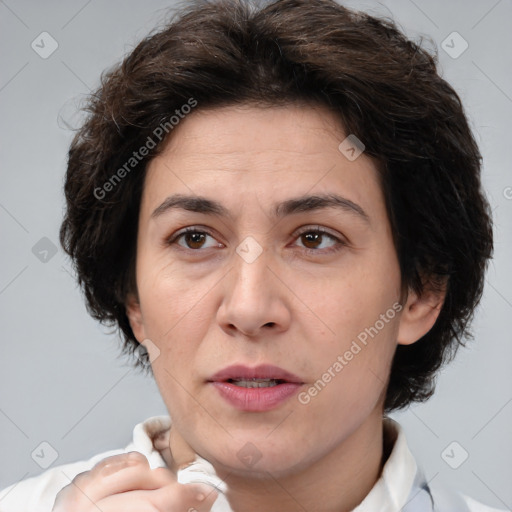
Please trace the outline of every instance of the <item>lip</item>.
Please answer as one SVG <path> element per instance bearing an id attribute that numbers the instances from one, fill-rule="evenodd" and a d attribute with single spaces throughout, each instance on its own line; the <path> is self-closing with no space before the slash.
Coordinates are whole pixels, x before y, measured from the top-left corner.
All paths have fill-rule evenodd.
<path id="1" fill-rule="evenodd" d="M 252 368 L 247 366 L 238 364 L 239 365 L 232 365 L 221 370 L 208 379 L 209 382 L 225 382 L 230 379 L 270 379 L 283 380 L 288 383 L 301 384 L 305 383 L 299 377 L 279 367 L 268 364 L 263 364 Z"/>
<path id="2" fill-rule="evenodd" d="M 213 386 L 226 401 L 237 409 L 250 412 L 263 412 L 276 408 L 294 395 L 304 383 L 299 377 L 281 368 L 271 365 L 262 365 L 252 368 L 242 365 L 232 365 L 218 372 L 209 379 L 208 383 Z M 262 388 L 243 388 L 228 382 L 229 379 L 273 379 L 284 381 L 272 387 Z"/>

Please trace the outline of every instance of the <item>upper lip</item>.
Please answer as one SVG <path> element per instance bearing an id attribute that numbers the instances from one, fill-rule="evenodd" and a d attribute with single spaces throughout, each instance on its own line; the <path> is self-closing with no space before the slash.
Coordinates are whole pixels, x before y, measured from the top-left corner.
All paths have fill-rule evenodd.
<path id="1" fill-rule="evenodd" d="M 257 379 L 268 379 L 283 380 L 287 382 L 303 384 L 303 382 L 299 377 L 279 367 L 272 365 L 264 364 L 254 367 L 248 367 L 240 364 L 236 364 L 225 368 L 216 373 L 207 380 L 211 382 L 215 381 L 219 382 L 226 381 L 230 379 L 236 380 Z"/>

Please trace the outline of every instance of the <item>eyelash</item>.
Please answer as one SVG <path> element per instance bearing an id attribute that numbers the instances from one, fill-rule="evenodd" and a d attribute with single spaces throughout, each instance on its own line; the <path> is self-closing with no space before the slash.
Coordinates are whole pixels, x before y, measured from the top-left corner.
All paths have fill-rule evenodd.
<path id="1" fill-rule="evenodd" d="M 312 254 L 328 254 L 338 252 L 348 244 L 328 231 L 318 225 L 316 228 L 307 227 L 295 235 L 295 238 L 299 238 L 301 235 L 313 233 L 319 233 L 328 237 L 337 242 L 336 245 L 328 249 L 316 249 L 302 248 L 305 253 Z M 169 246 L 172 245 L 178 245 L 179 248 L 186 251 L 199 252 L 204 249 L 191 249 L 180 246 L 177 243 L 182 237 L 189 233 L 204 234 L 209 236 L 215 238 L 212 233 L 205 229 L 197 227 L 188 227 L 165 240 L 165 245 Z"/>

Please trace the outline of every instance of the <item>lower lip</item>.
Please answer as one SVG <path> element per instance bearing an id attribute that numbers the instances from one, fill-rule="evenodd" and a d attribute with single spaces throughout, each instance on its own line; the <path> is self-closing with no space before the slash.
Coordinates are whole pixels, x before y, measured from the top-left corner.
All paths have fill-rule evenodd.
<path id="1" fill-rule="evenodd" d="M 229 403 L 235 407 L 244 411 L 261 412 L 274 409 L 295 394 L 302 385 L 297 383 L 283 383 L 272 387 L 252 388 L 245 388 L 226 382 L 210 382 Z"/>

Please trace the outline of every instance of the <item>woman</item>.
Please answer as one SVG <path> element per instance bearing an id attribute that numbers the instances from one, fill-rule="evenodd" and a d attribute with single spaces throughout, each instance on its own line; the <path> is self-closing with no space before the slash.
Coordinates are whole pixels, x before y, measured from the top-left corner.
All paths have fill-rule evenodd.
<path id="1" fill-rule="evenodd" d="M 61 244 L 73 259 L 93 317 L 119 325 L 128 352 L 154 375 L 170 417 L 152 417 L 135 429 L 134 442 L 124 450 L 107 452 L 73 465 L 59 467 L 4 491 L 0 510 L 109 511 L 117 510 L 310 511 L 372 511 L 493 510 L 469 498 L 429 486 L 408 448 L 403 431 L 387 414 L 432 396 L 436 372 L 469 331 L 469 324 L 482 293 L 485 269 L 493 248 L 489 208 L 480 186 L 480 155 L 456 92 L 437 73 L 435 59 L 388 22 L 346 9 L 331 0 L 279 0 L 258 8 L 244 1 L 191 2 L 167 28 L 150 36 L 104 77 L 101 88 L 89 98 L 89 116 L 70 147 L 66 184 L 67 211 L 61 230 Z"/>

